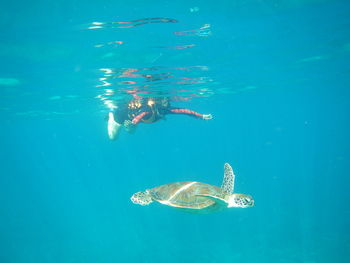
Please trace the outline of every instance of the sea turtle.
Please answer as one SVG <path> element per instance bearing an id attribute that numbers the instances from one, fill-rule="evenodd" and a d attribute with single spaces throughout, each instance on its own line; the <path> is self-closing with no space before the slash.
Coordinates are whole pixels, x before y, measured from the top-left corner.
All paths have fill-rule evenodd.
<path id="1" fill-rule="evenodd" d="M 148 205 L 154 201 L 156 201 L 162 204 L 181 209 L 189 212 L 200 213 L 207 213 L 221 210 L 226 208 L 237 207 L 245 208 L 254 206 L 254 201 L 251 195 L 233 193 L 235 176 L 231 167 L 228 163 L 225 163 L 224 168 L 224 176 L 221 188 L 216 186 L 194 181 L 183 182 L 179 182 L 163 185 L 149 189 L 143 192 L 138 192 L 131 196 L 131 200 L 133 203 L 141 205 Z"/>

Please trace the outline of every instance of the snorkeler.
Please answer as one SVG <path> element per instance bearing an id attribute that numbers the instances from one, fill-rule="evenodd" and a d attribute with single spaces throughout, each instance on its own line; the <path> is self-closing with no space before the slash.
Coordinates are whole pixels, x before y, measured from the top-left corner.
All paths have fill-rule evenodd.
<path id="1" fill-rule="evenodd" d="M 170 114 L 183 114 L 195 117 L 204 120 L 208 120 L 212 119 L 212 114 L 202 114 L 186 109 L 177 108 L 170 106 L 170 102 L 168 98 L 164 97 L 159 98 L 135 98 L 128 103 L 121 105 L 114 110 L 109 112 L 108 119 L 108 127 L 107 125 L 109 139 L 114 140 L 117 138 L 119 131 L 123 125 L 128 132 L 133 132 L 135 129 L 137 124 L 141 122 L 146 123 L 153 123 L 165 118 L 165 115 Z"/>

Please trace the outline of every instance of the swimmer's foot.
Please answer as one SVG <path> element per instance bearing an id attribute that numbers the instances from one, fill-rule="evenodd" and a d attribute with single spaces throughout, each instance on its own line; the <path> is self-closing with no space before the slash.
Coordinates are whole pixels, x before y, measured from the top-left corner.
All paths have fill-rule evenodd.
<path id="1" fill-rule="evenodd" d="M 121 125 L 115 121 L 114 117 L 114 113 L 113 112 L 109 112 L 108 119 L 108 127 L 107 125 L 108 132 L 108 136 L 110 140 L 115 140 L 117 138 Z"/>

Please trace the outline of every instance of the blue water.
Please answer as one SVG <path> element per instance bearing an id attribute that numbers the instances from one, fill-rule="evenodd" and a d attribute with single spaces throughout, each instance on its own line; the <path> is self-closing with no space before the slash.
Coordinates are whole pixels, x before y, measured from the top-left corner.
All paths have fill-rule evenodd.
<path id="1" fill-rule="evenodd" d="M 349 150 L 350 46 L 350 4 L 346 1 L 316 0 L 171 1 L 40 1 L 15 1 L 1 4 L 0 83 L 0 263 L 73 262 L 260 262 L 301 262 L 305 263 L 350 262 Z M 203 121 L 185 116 L 168 116 L 166 120 L 149 125 L 141 123 L 133 135 L 122 131 L 117 141 L 108 141 L 105 117 L 108 111 L 100 96 L 106 96 L 106 87 L 101 86 L 101 68 L 126 69 L 143 69 L 145 74 L 172 73 L 174 79 L 149 82 L 141 78 L 136 86 L 144 92 L 141 96 L 164 94 L 174 99 L 173 105 L 213 115 L 213 120 Z M 155 203 L 145 207 L 133 204 L 129 198 L 135 192 L 171 182 L 194 180 L 220 186 L 225 162 L 230 162 L 236 174 L 235 191 L 253 195 L 256 207 L 247 209 L 232 209 L 208 215 L 187 214 Z M 179 23 L 151 23 L 129 28 L 88 29 L 92 22 L 128 21 L 154 17 L 175 18 Z M 115 76 L 111 87 L 115 93 L 110 99 L 123 102 L 132 85 L 121 83 Z M 177 35 L 173 33 L 197 29 L 210 24 L 210 35 Z M 101 48 L 95 45 L 121 40 L 124 44 L 107 44 Z M 196 81 L 190 84 L 176 83 L 185 78 Z M 168 48 L 190 44 L 195 45 L 184 49 Z M 196 70 L 179 70 L 174 68 L 192 69 L 197 66 Z M 131 77 L 120 81 L 134 81 Z"/>

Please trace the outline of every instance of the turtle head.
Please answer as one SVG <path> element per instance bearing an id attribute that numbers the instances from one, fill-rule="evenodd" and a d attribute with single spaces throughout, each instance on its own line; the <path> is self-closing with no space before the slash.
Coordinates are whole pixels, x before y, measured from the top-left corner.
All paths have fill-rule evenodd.
<path id="1" fill-rule="evenodd" d="M 131 200 L 134 204 L 144 205 L 148 205 L 152 202 L 153 202 L 152 198 L 148 190 L 144 191 L 146 192 L 138 192 L 132 195 Z"/>
<path id="2" fill-rule="evenodd" d="M 254 205 L 254 201 L 252 196 L 244 194 L 233 194 L 231 195 L 230 195 L 227 202 L 228 204 L 227 208 L 234 207 L 241 207 L 239 208 L 253 207 Z"/>

